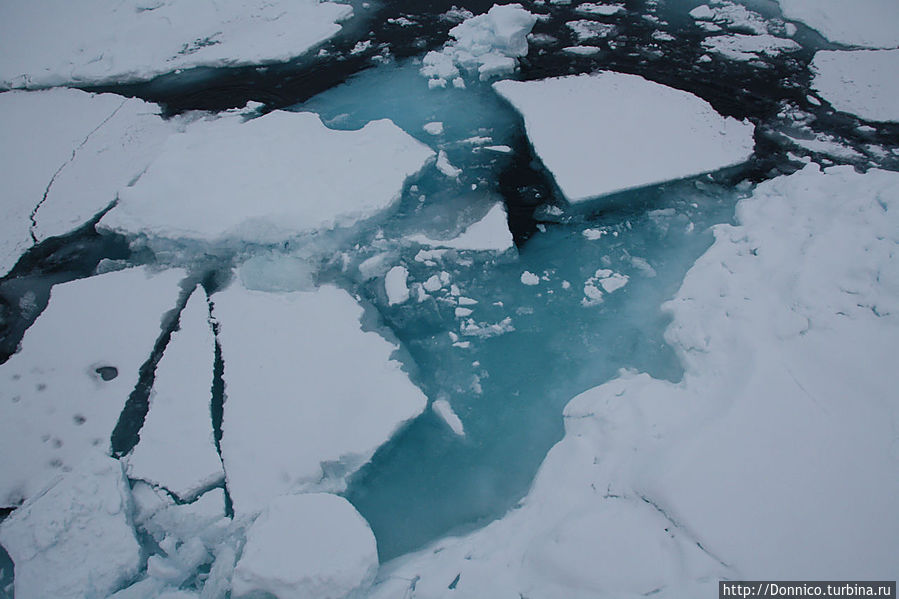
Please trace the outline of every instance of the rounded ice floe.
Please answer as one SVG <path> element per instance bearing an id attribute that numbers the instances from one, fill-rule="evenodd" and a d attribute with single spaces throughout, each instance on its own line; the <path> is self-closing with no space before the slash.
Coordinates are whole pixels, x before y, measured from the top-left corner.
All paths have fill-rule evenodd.
<path id="1" fill-rule="evenodd" d="M 389 270 L 385 277 L 385 291 L 388 297 L 388 305 L 402 304 L 409 299 L 410 293 L 407 285 L 408 271 L 404 266 L 395 266 Z"/>
<path id="2" fill-rule="evenodd" d="M 368 524 L 349 502 L 339 496 L 328 494 L 284 495 L 274 499 L 248 530 L 245 548 L 235 568 L 232 580 L 232 595 L 237 598 L 260 592 L 270 593 L 281 599 L 342 599 L 362 591 L 370 585 L 378 566 L 376 542 Z"/>
<path id="3" fill-rule="evenodd" d="M 778 0 L 784 15 L 788 19 L 799 21 L 816 30 L 832 42 L 852 46 L 876 48 L 894 48 L 899 46 L 899 5 L 895 0 L 853 0 L 849 2 L 845 0 Z"/>
<path id="4" fill-rule="evenodd" d="M 649 81 L 639 76 L 613 72 L 600 72 L 596 74 L 554 78 L 525 82 L 501 81 L 493 87 L 523 115 L 528 137 L 568 201 L 577 202 L 628 189 L 691 176 L 741 163 L 752 155 L 754 147 L 754 125 L 721 116 L 708 103 L 692 94 Z"/>
<path id="5" fill-rule="evenodd" d="M 824 51 L 816 52 L 812 65 L 814 76 L 812 85 L 835 109 L 853 114 L 870 121 L 899 121 L 899 49 L 889 50 Z"/>
<path id="6" fill-rule="evenodd" d="M 168 139 L 160 155 L 133 187 L 121 189 L 119 204 L 102 219 L 100 226 L 120 233 L 158 238 L 226 242 L 276 243 L 319 229 L 348 226 L 390 207 L 400 195 L 406 178 L 418 172 L 434 155 L 433 151 L 401 130 L 389 120 L 372 121 L 358 131 L 340 131 L 327 128 L 316 114 L 276 111 L 246 122 L 238 113 L 195 123 Z"/>

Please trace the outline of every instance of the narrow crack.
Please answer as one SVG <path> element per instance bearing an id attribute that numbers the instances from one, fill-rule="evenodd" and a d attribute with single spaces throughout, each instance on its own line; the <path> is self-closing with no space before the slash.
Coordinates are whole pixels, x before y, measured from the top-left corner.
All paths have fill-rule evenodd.
<path id="1" fill-rule="evenodd" d="M 662 516 L 671 523 L 671 525 L 690 537 L 691 537 L 697 547 L 704 553 L 724 567 L 729 569 L 730 566 L 702 545 L 697 536 L 688 530 L 663 508 L 650 498 L 642 494 L 638 494 L 639 498 L 646 503 L 651 506 Z"/>

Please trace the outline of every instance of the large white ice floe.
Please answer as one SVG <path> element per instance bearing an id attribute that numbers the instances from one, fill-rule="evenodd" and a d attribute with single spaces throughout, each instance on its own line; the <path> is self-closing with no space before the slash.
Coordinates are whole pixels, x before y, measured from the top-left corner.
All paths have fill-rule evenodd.
<path id="1" fill-rule="evenodd" d="M 848 3 L 844 0 L 778 0 L 785 18 L 801 22 L 816 30 L 829 41 L 850 46 L 877 48 L 899 48 L 899 28 L 895 27 L 899 19 L 899 4 L 893 0 L 854 0 Z"/>
<path id="2" fill-rule="evenodd" d="M 131 521 L 131 509 L 128 484 L 119 461 L 91 450 L 73 470 L 62 475 L 40 493 L 34 496 L 0 525 L 0 540 L 15 564 L 15 598 L 24 599 L 105 597 L 137 573 L 140 562 L 140 550 Z"/>
<path id="3" fill-rule="evenodd" d="M 802 46 L 793 40 L 767 34 L 759 35 L 737 34 L 729 34 L 705 38 L 701 43 L 702 47 L 710 53 L 718 55 L 726 59 L 744 62 L 774 57 L 786 52 L 795 52 L 800 50 Z"/>
<path id="4" fill-rule="evenodd" d="M 595 74 L 555 78 L 528 82 L 503 81 L 494 84 L 494 88 L 522 114 L 530 142 L 567 199 L 576 202 L 627 189 L 690 176 L 741 163 L 752 156 L 754 145 L 752 124 L 721 116 L 708 103 L 692 94 L 649 81 L 639 76 L 613 72 L 600 72 Z"/>
<path id="5" fill-rule="evenodd" d="M 508 226 L 508 218 L 503 204 L 499 202 L 494 204 L 482 219 L 470 225 L 455 238 L 447 240 L 436 240 L 421 234 L 410 236 L 408 240 L 427 246 L 462 250 L 504 252 L 514 247 L 513 237 Z"/>
<path id="6" fill-rule="evenodd" d="M 451 80 L 455 80 L 466 72 L 476 72 L 482 81 L 492 77 L 512 73 L 517 67 L 517 59 L 528 54 L 527 36 L 538 19 L 519 4 L 503 5 L 495 5 L 485 14 L 470 17 L 450 30 L 450 35 L 453 39 L 440 50 L 428 52 L 424 58 L 421 73 L 431 79 L 432 86 L 443 87 Z"/>
<path id="7" fill-rule="evenodd" d="M 0 237 L 0 276 L 7 273 L 26 249 L 34 242 L 69 232 L 88 221 L 115 200 L 117 190 L 134 180 L 150 162 L 175 125 L 160 118 L 157 105 L 109 94 L 91 94 L 77 90 L 55 89 L 36 92 L 19 91 L 0 93 L 0 126 L 4 141 L 0 149 L 0 172 L 5 183 L 2 217 L 3 233 Z"/>
<path id="8" fill-rule="evenodd" d="M 131 0 L 124 2 L 96 0 L 74 3 L 63 0 L 48 0 L 35 3 L 6 2 L 0 5 L 0 88 L 49 87 L 70 84 L 112 83 L 147 79 L 160 74 L 197 66 L 215 67 L 285 61 L 297 56 L 336 34 L 341 28 L 338 22 L 353 14 L 349 5 L 314 0 Z"/>
<path id="9" fill-rule="evenodd" d="M 814 75 L 812 86 L 837 110 L 854 114 L 864 119 L 874 121 L 899 121 L 899 78 L 899 49 L 891 50 L 824 51 L 816 52 L 812 65 Z"/>
<path id="10" fill-rule="evenodd" d="M 129 478 L 143 480 L 164 487 L 182 500 L 188 500 L 223 478 L 222 465 L 215 446 L 211 414 L 211 405 L 215 344 L 205 291 L 199 287 L 194 290 L 180 316 L 178 331 L 174 332 L 156 369 L 156 374 L 150 397 L 150 408 L 140 433 L 140 441 L 126 458 Z"/>
<path id="11" fill-rule="evenodd" d="M 269 293 L 247 290 L 237 282 L 213 296 L 214 316 L 220 324 L 219 338 L 222 348 L 226 394 L 221 446 L 227 482 L 236 515 L 262 510 L 274 497 L 291 491 L 341 488 L 345 477 L 367 461 L 379 446 L 389 439 L 400 425 L 424 411 L 426 398 L 391 356 L 397 347 L 376 333 L 361 330 L 362 307 L 346 292 L 328 285 L 311 292 Z M 346 367 L 352 364 L 352 376 L 347 376 Z"/>
<path id="12" fill-rule="evenodd" d="M 456 592 L 473 596 L 638 597 L 683 597 L 707 594 L 719 578 L 892 579 L 899 547 L 897 426 L 899 410 L 894 398 L 899 376 L 894 364 L 899 347 L 899 174 L 873 170 L 861 175 L 848 166 L 821 171 L 812 164 L 799 172 L 760 184 L 752 197 L 739 203 L 736 224 L 715 227 L 715 244 L 693 265 L 675 299 L 665 306 L 674 317 L 665 337 L 679 354 L 686 370 L 683 382 L 674 383 L 631 372 L 575 397 L 565 409 L 566 437 L 549 452 L 522 507 L 477 533 L 445 541 L 383 567 L 374 598 L 400 596 L 414 578 L 416 598 L 443 597 L 448 583 L 456 579 Z"/>
<path id="13" fill-rule="evenodd" d="M 130 235 L 144 235 L 153 238 L 270 243 L 275 243 L 319 229 L 347 226 L 390 207 L 400 195 L 406 178 L 416 173 L 435 156 L 432 150 L 401 130 L 389 120 L 372 121 L 358 131 L 329 130 L 316 114 L 276 111 L 246 122 L 239 113 L 194 123 L 187 130 L 169 137 L 160 155 L 133 186 L 121 190 L 119 204 L 104 217 L 99 226 Z"/>
<path id="14" fill-rule="evenodd" d="M 55 475 L 71 468 L 93 447 L 108 451 L 111 435 L 126 401 L 138 381 L 139 368 L 149 357 L 160 334 L 163 315 L 177 306 L 183 270 L 170 270 L 155 274 L 143 268 L 135 268 L 105 274 L 54 286 L 46 309 L 26 332 L 19 351 L 0 367 L 0 455 L 16 457 L 0 461 L 0 506 L 14 506 L 36 493 Z"/>
<path id="15" fill-rule="evenodd" d="M 378 564 L 375 538 L 367 523 L 349 502 L 339 496 L 321 493 L 282 496 L 274 499 L 248 530 L 245 548 L 235 569 L 232 581 L 232 595 L 237 598 L 260 592 L 269 593 L 279 598 L 314 599 L 341 599 L 360 596 L 373 580 Z"/>

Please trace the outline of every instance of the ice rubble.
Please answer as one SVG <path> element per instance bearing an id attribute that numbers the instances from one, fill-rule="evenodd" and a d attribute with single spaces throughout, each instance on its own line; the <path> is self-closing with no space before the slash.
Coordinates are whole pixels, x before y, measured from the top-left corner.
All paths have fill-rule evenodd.
<path id="1" fill-rule="evenodd" d="M 133 268 L 57 285 L 52 288 L 49 305 L 25 334 L 20 350 L 0 367 L 3 392 L 0 396 L 0 454 L 17 458 L 0 462 L 0 506 L 14 506 L 36 493 L 55 475 L 74 467 L 91 448 L 108 449 L 111 435 L 125 403 L 138 381 L 139 368 L 148 359 L 160 334 L 163 315 L 176 307 L 184 272 L 178 269 L 155 273 L 143 268 Z"/>
<path id="2" fill-rule="evenodd" d="M 180 329 L 173 334 L 157 367 L 148 413 L 140 433 L 140 441 L 126 458 L 129 478 L 142 480 L 164 487 L 180 499 L 188 501 L 223 478 L 222 464 L 216 449 L 213 435 L 211 406 L 215 342 L 205 292 L 200 286 L 194 290 L 180 316 Z"/>
<path id="3" fill-rule="evenodd" d="M 460 250 L 483 251 L 504 252 L 514 247 L 513 237 L 508 227 L 508 218 L 503 204 L 499 202 L 494 204 L 482 219 L 470 225 L 457 237 L 447 240 L 436 240 L 420 234 L 409 236 L 409 241 L 432 247 L 446 248 Z"/>
<path id="4" fill-rule="evenodd" d="M 899 81 L 896 76 L 899 71 L 899 49 L 891 50 L 824 51 L 816 52 L 812 64 L 814 75 L 812 85 L 835 109 L 854 114 L 869 121 L 899 121 Z"/>
<path id="5" fill-rule="evenodd" d="M 801 22 L 816 30 L 829 41 L 843 45 L 876 48 L 899 48 L 899 28 L 895 27 L 899 19 L 899 4 L 892 0 L 854 0 L 850 3 L 843 0 L 778 0 L 785 18 Z"/>
<path id="6" fill-rule="evenodd" d="M 15 598 L 24 599 L 104 597 L 137 573 L 140 562 L 140 549 L 131 524 L 129 489 L 120 463 L 95 451 L 88 451 L 74 469 L 60 476 L 48 487 L 30 499 L 0 524 L 0 540 L 15 562 Z"/>
<path id="7" fill-rule="evenodd" d="M 3 233 L 0 237 L 0 276 L 7 273 L 26 249 L 34 242 L 66 233 L 82 225 L 115 200 L 116 191 L 131 182 L 149 163 L 176 124 L 161 120 L 155 105 L 110 94 L 90 94 L 77 90 L 56 89 L 36 92 L 19 91 L 0 93 L 0 127 L 4 135 L 4 142 L 0 148 L 0 173 L 6 185 L 3 215 Z M 52 126 L 46 115 L 53 115 Z"/>
<path id="8" fill-rule="evenodd" d="M 417 172 L 432 159 L 434 152 L 385 119 L 371 122 L 358 131 L 339 131 L 326 128 L 317 114 L 277 111 L 245 122 L 239 113 L 194 123 L 186 131 L 170 136 L 159 156 L 133 186 L 121 190 L 119 204 L 100 221 L 100 227 L 131 235 L 145 235 L 151 238 L 202 240 L 208 242 L 234 242 L 277 243 L 314 230 L 350 225 L 391 206 L 399 196 L 406 178 Z"/>
<path id="9" fill-rule="evenodd" d="M 694 175 L 741 163 L 751 156 L 754 146 L 752 124 L 721 116 L 707 103 L 694 95 L 649 81 L 639 76 L 606 71 L 599 73 L 526 82 L 501 81 L 493 87 L 523 115 L 528 136 L 536 151 L 569 202 L 578 202 L 626 189 Z"/>
<path id="10" fill-rule="evenodd" d="M 709 21 L 720 25 L 732 30 L 741 31 L 755 35 L 763 35 L 768 33 L 768 24 L 762 16 L 740 4 L 720 0 L 709 5 L 704 4 L 692 9 L 689 13 L 696 21 Z"/>
<path id="11" fill-rule="evenodd" d="M 214 316 L 219 323 L 227 397 L 224 407 L 222 448 L 227 484 L 236 514 L 249 514 L 264 508 L 274 497 L 288 492 L 340 488 L 345 477 L 368 460 L 378 446 L 385 442 L 403 422 L 420 414 L 425 408 L 425 397 L 390 356 L 397 347 L 375 333 L 360 330 L 361 307 L 346 292 L 327 285 L 312 292 L 266 293 L 247 290 L 237 282 L 213 296 Z M 345 364 L 353 364 L 353 376 L 346 376 Z"/>
<path id="12" fill-rule="evenodd" d="M 415 580 L 415 597 L 443 597 L 448 582 L 456 579 L 459 596 L 551 596 L 682 597 L 711 592 L 719 578 L 888 579 L 894 574 L 899 542 L 896 430 L 899 409 L 894 400 L 899 376 L 892 362 L 899 348 L 899 270 L 894 249 L 899 236 L 899 174 L 883 171 L 855 172 L 850 166 L 822 170 L 811 164 L 802 171 L 760 184 L 751 198 L 738 203 L 738 225 L 717 225 L 714 245 L 695 264 L 667 309 L 674 317 L 665 337 L 679 353 L 686 370 L 684 381 L 676 384 L 631 372 L 575 397 L 565 409 L 566 437 L 549 452 L 530 491 L 520 507 L 481 531 L 442 542 L 383 567 L 373 598 L 398 596 Z"/>
<path id="13" fill-rule="evenodd" d="M 378 566 L 375 539 L 367 523 L 348 501 L 335 495 L 315 493 L 283 496 L 274 499 L 248 530 L 244 551 L 234 570 L 232 594 L 236 599 L 253 593 L 266 592 L 279 598 L 340 599 L 350 596 L 358 596 L 371 584 Z"/>
<path id="14" fill-rule="evenodd" d="M 196 66 L 227 66 L 285 61 L 300 55 L 338 32 L 341 28 L 338 23 L 353 14 L 349 5 L 314 0 L 131 0 L 127 2 L 96 0 L 74 3 L 63 0 L 49 0 L 35 3 L 6 2 L 0 5 L 0 88 L 36 87 L 133 81 Z"/>
<path id="15" fill-rule="evenodd" d="M 481 81 L 496 76 L 511 73 L 517 68 L 517 59 L 528 54 L 527 36 L 538 19 L 519 4 L 503 5 L 495 5 L 485 14 L 470 17 L 450 30 L 450 35 L 453 39 L 440 50 L 427 52 L 420 72 L 431 79 L 433 87 L 445 87 L 448 81 L 453 80 L 456 87 L 465 84 L 456 82 L 463 72 L 476 71 Z"/>

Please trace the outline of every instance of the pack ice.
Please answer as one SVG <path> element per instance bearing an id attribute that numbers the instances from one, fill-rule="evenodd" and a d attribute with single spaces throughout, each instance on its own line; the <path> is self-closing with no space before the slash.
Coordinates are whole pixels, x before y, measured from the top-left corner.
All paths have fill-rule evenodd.
<path id="1" fill-rule="evenodd" d="M 744 162 L 753 154 L 754 125 L 718 114 L 706 101 L 691 94 L 649 81 L 640 76 L 606 71 L 594 74 L 554 78 L 528 82 L 500 81 L 493 87 L 522 114 L 529 140 L 569 202 L 579 202 L 619 191 L 699 174 Z"/>
<path id="2" fill-rule="evenodd" d="M 812 85 L 835 109 L 857 115 L 864 120 L 899 122 L 899 84 L 895 75 L 899 70 L 899 49 L 889 50 L 822 51 L 816 53 L 812 62 L 813 78 Z"/>
<path id="3" fill-rule="evenodd" d="M 129 0 L 123 3 L 112 0 L 91 0 L 75 3 L 57 0 L 32 3 L 6 2 L 0 6 L 0 88 L 32 88 L 76 84 L 118 83 L 144 79 L 181 69 L 199 66 L 217 67 L 285 61 L 299 55 L 336 34 L 342 28 L 338 23 L 353 14 L 349 5 L 317 0 Z"/>
<path id="4" fill-rule="evenodd" d="M 899 19 L 899 4 L 892 0 L 855 0 L 849 3 L 842 0 L 778 0 L 785 18 L 802 22 L 832 42 L 843 45 L 872 48 L 899 48 L 899 28 L 895 27 Z"/>

